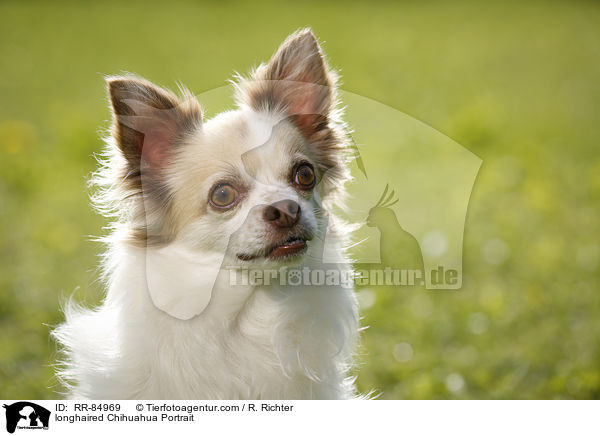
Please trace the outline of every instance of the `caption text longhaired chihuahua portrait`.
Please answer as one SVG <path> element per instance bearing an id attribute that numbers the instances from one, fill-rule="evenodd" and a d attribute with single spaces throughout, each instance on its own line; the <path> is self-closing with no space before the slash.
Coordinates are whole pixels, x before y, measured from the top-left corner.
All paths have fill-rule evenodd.
<path id="1" fill-rule="evenodd" d="M 103 264 L 106 293 L 102 306 L 92 309 L 65 304 L 66 321 L 52 333 L 66 353 L 59 374 L 73 398 L 112 399 L 336 399 L 358 397 L 350 371 L 358 337 L 359 317 L 353 289 L 340 286 L 284 286 L 276 280 L 264 286 L 231 286 L 231 276 L 241 268 L 318 267 L 327 255 L 327 263 L 350 273 L 344 251 L 350 231 L 331 212 L 331 206 L 342 203 L 345 183 L 349 178 L 349 132 L 341 117 L 336 94 L 336 75 L 328 66 L 316 38 L 309 29 L 292 33 L 267 63 L 258 67 L 247 77 L 238 77 L 235 83 L 237 108 L 205 121 L 200 104 L 192 94 L 181 87 L 179 96 L 134 75 L 107 78 L 113 121 L 102 162 L 92 181 L 100 188 L 94 198 L 97 209 L 113 220 Z"/>

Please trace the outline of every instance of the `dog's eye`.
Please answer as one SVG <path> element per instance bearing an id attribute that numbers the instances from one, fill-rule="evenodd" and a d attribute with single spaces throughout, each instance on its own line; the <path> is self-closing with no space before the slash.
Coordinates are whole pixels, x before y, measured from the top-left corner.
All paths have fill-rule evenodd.
<path id="1" fill-rule="evenodd" d="M 302 189 L 309 189 L 313 187 L 316 179 L 313 167 L 309 163 L 304 163 L 297 166 L 295 170 L 294 179 L 295 184 Z"/>
<path id="2" fill-rule="evenodd" d="M 214 207 L 219 208 L 228 208 L 234 204 L 238 196 L 238 192 L 231 185 L 227 184 L 220 184 L 215 187 L 212 191 L 210 197 L 210 202 Z"/>

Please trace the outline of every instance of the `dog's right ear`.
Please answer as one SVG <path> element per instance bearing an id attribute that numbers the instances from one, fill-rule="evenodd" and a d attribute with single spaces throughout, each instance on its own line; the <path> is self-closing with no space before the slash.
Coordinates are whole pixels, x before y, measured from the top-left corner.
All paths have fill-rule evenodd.
<path id="1" fill-rule="evenodd" d="M 200 126 L 202 122 L 200 105 L 192 94 L 185 90 L 181 99 L 172 93 L 140 78 L 126 76 L 108 78 L 107 83 L 113 114 L 112 134 L 116 143 L 129 165 L 131 171 L 138 174 L 142 171 L 153 178 L 159 177 L 162 168 L 168 166 L 173 149 L 190 133 Z"/>

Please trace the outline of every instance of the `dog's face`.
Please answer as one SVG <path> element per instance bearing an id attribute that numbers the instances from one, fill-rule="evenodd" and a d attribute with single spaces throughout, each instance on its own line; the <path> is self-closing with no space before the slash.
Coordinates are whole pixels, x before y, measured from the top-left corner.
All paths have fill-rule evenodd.
<path id="1" fill-rule="evenodd" d="M 250 111 L 238 111 L 223 114 L 207 123 L 180 155 L 179 168 L 172 174 L 175 194 L 174 204 L 186 221 L 179 235 L 189 241 L 195 241 L 201 250 L 214 249 L 232 254 L 238 261 L 249 262 L 292 260 L 306 254 L 310 241 L 316 237 L 320 229 L 320 186 L 316 185 L 321 171 L 320 164 L 304 138 L 290 122 Z"/>
<path id="2" fill-rule="evenodd" d="M 134 225 L 133 238 L 138 242 L 157 245 L 179 240 L 201 252 L 227 252 L 237 263 L 248 264 L 296 261 L 307 255 L 316 256 L 327 229 L 327 220 L 323 202 L 337 191 L 347 176 L 345 164 L 347 135 L 336 113 L 335 78 L 329 70 L 314 35 L 309 31 L 300 31 L 286 40 L 267 65 L 262 65 L 247 79 L 241 79 L 237 85 L 238 110 L 223 113 L 204 123 L 198 101 L 187 92 L 180 98 L 142 79 L 129 77 L 110 78 L 108 84 L 114 115 L 113 136 L 117 152 L 113 157 L 113 168 L 122 181 L 118 190 L 129 210 L 128 217 Z"/>

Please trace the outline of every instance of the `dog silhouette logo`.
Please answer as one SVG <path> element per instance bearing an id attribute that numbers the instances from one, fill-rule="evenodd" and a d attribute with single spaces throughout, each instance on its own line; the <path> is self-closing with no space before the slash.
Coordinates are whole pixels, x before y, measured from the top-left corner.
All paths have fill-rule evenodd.
<path id="1" fill-rule="evenodd" d="M 2 405 L 6 410 L 6 428 L 9 433 L 14 433 L 17 428 L 22 429 L 48 429 L 50 416 L 51 412 L 43 407 L 31 402 L 22 401 L 7 405 Z"/>

